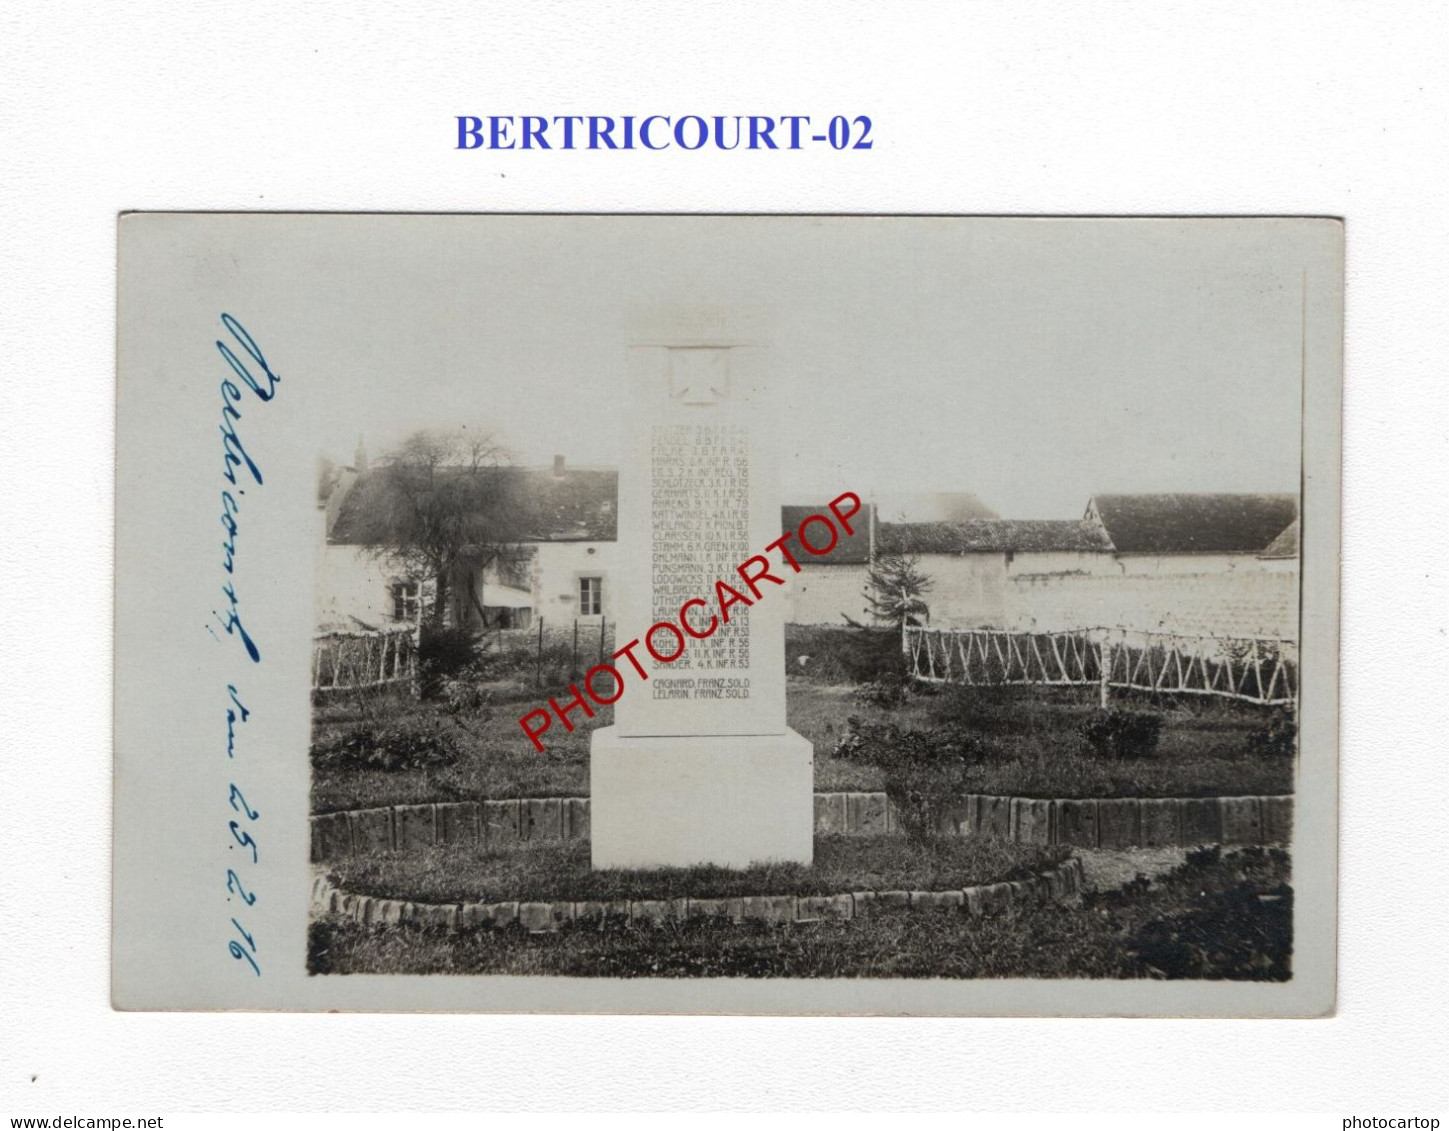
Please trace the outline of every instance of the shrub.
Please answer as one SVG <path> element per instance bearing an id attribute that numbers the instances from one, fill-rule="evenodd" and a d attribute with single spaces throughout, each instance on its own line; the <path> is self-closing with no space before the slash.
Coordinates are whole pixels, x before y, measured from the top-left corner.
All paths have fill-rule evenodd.
<path id="1" fill-rule="evenodd" d="M 579 667 L 575 667 L 575 657 L 571 645 L 546 636 L 541 650 L 536 637 L 529 636 L 523 639 L 510 641 L 490 655 L 497 679 L 510 681 L 526 698 L 535 698 L 540 690 L 565 689 L 583 673 L 580 669 L 591 665 L 592 661 L 585 662 L 583 656 L 579 656 Z"/>
<path id="2" fill-rule="evenodd" d="M 1190 849 L 1186 853 L 1182 867 L 1184 871 L 1209 870 L 1217 866 L 1221 858 L 1221 847 L 1216 844 L 1209 844 Z"/>
<path id="3" fill-rule="evenodd" d="M 453 733 L 441 719 L 428 714 L 411 714 L 384 720 L 365 719 L 351 725 L 332 739 L 313 745 L 312 753 L 314 763 L 320 770 L 368 769 L 392 772 L 414 770 L 451 765 L 459 759 L 461 752 Z"/>
<path id="4" fill-rule="evenodd" d="M 1139 923 L 1122 938 L 1128 953 L 1142 963 L 1150 974 L 1163 978 L 1285 980 L 1289 977 L 1292 948 L 1293 891 L 1286 881 L 1290 861 L 1282 850 L 1251 846 L 1225 853 L 1216 845 L 1190 851 L 1184 864 L 1163 879 L 1165 888 L 1188 896 L 1191 901 Z"/>
<path id="5" fill-rule="evenodd" d="M 1245 739 L 1245 747 L 1248 753 L 1273 757 L 1292 757 L 1297 751 L 1297 727 L 1292 712 L 1281 709 L 1274 709 L 1265 726 L 1249 733 Z"/>
<path id="6" fill-rule="evenodd" d="M 853 626 L 791 626 L 786 637 L 786 665 L 790 673 L 824 683 L 847 682 L 861 684 L 905 674 L 905 660 L 901 650 L 901 638 L 898 630 Z"/>
<path id="7" fill-rule="evenodd" d="M 478 660 L 478 635 L 472 630 L 460 627 L 423 628 L 418 649 L 419 688 L 423 698 L 436 698 L 441 694 L 444 680 L 456 677 Z"/>
<path id="8" fill-rule="evenodd" d="M 965 728 L 980 735 L 1014 735 L 1041 729 L 1061 727 L 1064 716 L 1070 719 L 1075 707 L 1054 705 L 1048 700 L 1046 691 L 1040 688 L 998 687 L 951 683 L 942 686 L 927 706 L 927 715 L 934 724 Z"/>
<path id="9" fill-rule="evenodd" d="M 446 710 L 461 721 L 465 719 L 485 721 L 492 716 L 492 692 L 482 686 L 492 678 L 489 664 L 475 663 L 453 676 L 443 677 L 440 681 L 438 696 Z"/>
<path id="10" fill-rule="evenodd" d="M 1080 729 L 1081 736 L 1097 756 L 1121 759 L 1146 758 L 1155 755 L 1163 723 L 1163 716 L 1152 712 L 1140 712 L 1114 708 L 1097 712 L 1083 723 Z"/>
<path id="11" fill-rule="evenodd" d="M 883 771 L 885 790 L 909 839 L 925 843 L 950 830 L 951 816 L 965 789 L 968 770 L 982 759 L 982 747 L 975 737 L 956 727 L 901 730 L 893 724 L 869 724 L 852 715 L 847 722 L 847 731 L 835 748 L 834 756 L 874 765 Z"/>
<path id="12" fill-rule="evenodd" d="M 852 700 L 859 705 L 891 710 L 897 709 L 903 705 L 910 692 L 910 684 L 903 672 L 891 672 L 858 686 L 852 693 Z"/>

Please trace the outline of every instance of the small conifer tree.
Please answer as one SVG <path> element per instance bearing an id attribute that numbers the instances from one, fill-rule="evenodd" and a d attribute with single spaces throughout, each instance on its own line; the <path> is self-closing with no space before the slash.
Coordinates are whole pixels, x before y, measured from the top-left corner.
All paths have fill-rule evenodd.
<path id="1" fill-rule="evenodd" d="M 929 622 L 929 608 L 923 596 L 933 588 L 933 581 L 921 571 L 919 557 L 898 553 L 885 553 L 878 556 L 867 572 L 868 586 L 864 593 L 871 616 L 878 622 L 899 629 L 904 626 L 919 626 Z"/>

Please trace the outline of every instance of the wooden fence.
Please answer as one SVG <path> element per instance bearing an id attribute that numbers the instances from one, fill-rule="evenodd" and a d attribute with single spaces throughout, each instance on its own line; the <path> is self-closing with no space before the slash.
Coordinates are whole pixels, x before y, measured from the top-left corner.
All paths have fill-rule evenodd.
<path id="1" fill-rule="evenodd" d="M 1018 632 L 989 629 L 959 629 L 907 626 L 901 643 L 913 678 L 927 682 L 978 685 L 1097 686 L 1104 707 L 1112 689 L 1222 697 L 1264 705 L 1295 705 L 1298 691 L 1297 643 L 1280 639 L 1197 636 L 1098 628 L 1053 632 Z"/>
<path id="2" fill-rule="evenodd" d="M 411 684 L 417 676 L 417 647 L 415 632 L 409 628 L 363 632 L 331 632 L 314 637 L 312 668 L 312 690 L 321 693 Z"/>
<path id="3" fill-rule="evenodd" d="M 541 686 L 546 682 L 544 670 L 551 666 L 560 667 L 566 663 L 570 678 L 580 675 L 596 664 L 608 662 L 613 654 L 616 623 L 601 619 L 562 619 L 546 622 L 541 615 L 530 628 L 495 631 L 489 639 L 489 646 L 511 654 L 519 666 L 519 674 L 531 667 L 535 685 Z"/>

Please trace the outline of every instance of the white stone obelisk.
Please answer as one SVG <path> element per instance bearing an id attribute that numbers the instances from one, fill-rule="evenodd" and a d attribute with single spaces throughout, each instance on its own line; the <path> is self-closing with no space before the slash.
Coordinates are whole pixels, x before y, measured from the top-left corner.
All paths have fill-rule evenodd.
<path id="1" fill-rule="evenodd" d="M 813 754 L 810 742 L 785 727 L 784 588 L 761 581 L 757 600 L 736 570 L 748 557 L 765 553 L 776 576 L 791 577 L 778 552 L 764 549 L 781 535 L 776 440 L 768 387 L 768 350 L 755 331 L 722 312 L 694 311 L 648 316 L 631 328 L 627 425 L 619 481 L 618 641 L 621 646 L 659 622 L 679 623 L 684 602 L 698 600 L 682 614 L 697 632 L 707 632 L 713 617 L 722 620 L 706 639 L 687 638 L 682 656 L 667 664 L 635 650 L 649 675 L 647 683 L 621 662 L 628 684 L 615 709 L 615 726 L 594 731 L 591 747 L 591 842 L 594 868 L 714 865 L 741 867 L 764 861 L 811 861 L 813 854 Z M 752 602 L 732 604 L 724 624 L 714 584 L 721 579 Z M 660 631 L 652 639 L 664 656 L 677 647 L 673 635 Z"/>

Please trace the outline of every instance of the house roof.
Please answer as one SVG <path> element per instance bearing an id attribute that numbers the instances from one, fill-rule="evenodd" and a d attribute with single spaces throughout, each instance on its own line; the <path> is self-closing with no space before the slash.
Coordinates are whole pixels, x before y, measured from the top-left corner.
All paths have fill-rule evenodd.
<path id="1" fill-rule="evenodd" d="M 816 558 L 803 555 L 802 560 L 818 564 L 848 564 L 867 563 L 870 558 L 870 520 L 871 504 L 865 504 L 859 513 L 851 518 L 852 534 L 847 535 L 832 518 L 832 523 L 837 526 L 839 539 L 829 554 Z M 782 507 L 781 533 L 798 530 L 800 524 L 812 514 L 822 514 L 831 518 L 828 503 L 815 505 L 787 505 Z M 825 536 L 818 526 L 812 526 L 810 534 L 812 544 L 823 544 Z"/>
<path id="2" fill-rule="evenodd" d="M 985 503 L 974 493 L 966 491 L 940 491 L 936 492 L 884 492 L 878 498 L 880 513 L 892 521 L 900 523 L 956 523 L 1000 518 L 999 514 Z"/>
<path id="3" fill-rule="evenodd" d="M 551 468 L 514 468 L 506 472 L 519 477 L 519 487 L 531 508 L 536 528 L 530 541 L 548 542 L 617 540 L 618 474 L 614 469 L 569 468 L 560 476 Z M 376 539 L 382 497 L 388 488 L 384 468 L 361 473 L 342 501 L 327 540 L 335 544 L 365 544 Z M 869 504 L 851 521 L 855 532 L 847 537 L 842 530 L 840 540 L 829 555 L 807 560 L 837 564 L 864 563 L 869 561 Z M 799 524 L 812 513 L 829 514 L 828 504 L 782 507 L 781 532 L 798 529 Z"/>
<path id="4" fill-rule="evenodd" d="M 1267 558 L 1297 558 L 1299 553 L 1299 523 L 1296 519 L 1263 551 L 1260 557 Z"/>
<path id="5" fill-rule="evenodd" d="M 617 472 L 611 469 L 569 469 L 559 476 L 550 468 L 506 468 L 501 473 L 514 479 L 522 497 L 529 503 L 532 526 L 530 541 L 611 541 L 617 538 Z M 376 469 L 361 474 L 342 502 L 327 538 L 334 544 L 365 544 L 377 540 L 379 516 L 385 512 L 382 501 L 389 488 L 385 469 Z"/>
<path id="6" fill-rule="evenodd" d="M 551 468 L 525 470 L 525 490 L 533 502 L 538 524 L 536 541 L 614 541 L 617 537 L 618 472 L 613 469 L 569 469 L 557 476 Z"/>
<path id="7" fill-rule="evenodd" d="M 878 528 L 877 538 L 879 550 L 890 553 L 941 554 L 1030 552 L 1111 551 L 1112 547 L 1105 534 L 1097 524 L 1079 520 L 1003 520 L 998 519 L 948 523 L 881 523 Z"/>
<path id="8" fill-rule="evenodd" d="M 1176 493 L 1168 494 L 1101 494 L 1093 496 L 1087 514 L 1098 518 L 1118 553 L 1192 553 L 1255 552 L 1262 551 L 1297 518 L 1297 498 L 1294 494 L 1228 493 L 1208 494 Z"/>

